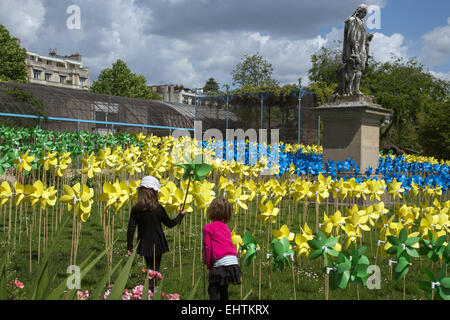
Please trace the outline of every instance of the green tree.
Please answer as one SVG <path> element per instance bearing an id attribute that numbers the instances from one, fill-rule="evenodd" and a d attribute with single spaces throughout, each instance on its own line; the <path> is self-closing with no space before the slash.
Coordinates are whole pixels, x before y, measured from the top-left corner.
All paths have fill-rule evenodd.
<path id="1" fill-rule="evenodd" d="M 0 24 L 0 81 L 6 81 L 27 82 L 26 54 L 26 50 L 20 47 L 11 37 L 9 32 L 4 26 Z"/>
<path id="2" fill-rule="evenodd" d="M 220 88 L 219 85 L 216 80 L 212 77 L 206 81 L 204 88 L 203 86 L 203 91 L 206 92 L 218 92 Z"/>
<path id="3" fill-rule="evenodd" d="M 270 63 L 257 53 L 251 56 L 246 54 L 236 66 L 232 72 L 233 85 L 236 85 L 242 89 L 247 90 L 258 90 L 270 88 L 276 86 L 278 86 L 278 82 L 272 78 L 273 71 L 273 67 L 271 63 Z"/>
<path id="4" fill-rule="evenodd" d="M 418 114 L 418 124 L 419 122 L 418 131 L 419 142 L 423 149 L 426 156 L 433 156 L 442 159 L 450 160 L 450 130 L 449 126 L 450 120 L 450 101 L 435 104 L 428 112 L 422 112 Z"/>
<path id="5" fill-rule="evenodd" d="M 94 81 L 91 87 L 91 91 L 96 93 L 107 94 L 132 98 L 153 99 L 160 100 L 162 99 L 157 93 L 153 91 L 147 86 L 147 82 L 144 76 L 132 73 L 125 62 L 119 59 L 112 66 L 112 68 L 105 68 L 100 74 L 97 81 Z"/>

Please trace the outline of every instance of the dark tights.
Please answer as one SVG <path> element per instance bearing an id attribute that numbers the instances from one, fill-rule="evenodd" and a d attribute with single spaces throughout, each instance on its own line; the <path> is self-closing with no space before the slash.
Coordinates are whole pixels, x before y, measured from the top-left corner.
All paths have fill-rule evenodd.
<path id="1" fill-rule="evenodd" d="M 159 273 L 162 256 L 160 255 L 156 255 L 155 258 L 153 256 L 149 257 L 145 257 L 146 265 L 147 269 L 150 269 L 154 271 L 158 271 Z M 154 278 L 149 281 L 149 289 L 153 292 L 157 282 L 157 278 Z"/>
<path id="2" fill-rule="evenodd" d="M 223 285 L 221 286 L 217 284 L 213 283 L 209 283 L 208 292 L 210 296 L 210 300 L 228 300 L 228 285 Z"/>

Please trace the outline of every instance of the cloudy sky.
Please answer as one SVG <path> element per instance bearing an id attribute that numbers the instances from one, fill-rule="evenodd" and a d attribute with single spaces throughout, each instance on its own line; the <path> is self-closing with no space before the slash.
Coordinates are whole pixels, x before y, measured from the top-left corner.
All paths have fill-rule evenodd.
<path id="1" fill-rule="evenodd" d="M 380 10 L 371 12 L 367 19 L 368 31 L 376 33 L 371 46 L 375 60 L 386 61 L 393 55 L 409 58 L 415 57 L 437 76 L 450 80 L 450 0 L 369 0 L 365 1 L 353 0 L 0 0 L 0 23 L 7 27 L 11 34 L 21 39 L 22 47 L 41 54 L 48 54 L 49 49 L 56 49 L 58 54 L 64 55 L 81 53 L 84 65 L 91 69 L 91 79 L 95 81 L 102 69 L 109 67 L 118 59 L 125 60 L 133 72 L 145 75 L 150 85 L 182 84 L 186 87 L 202 87 L 209 77 L 213 77 L 222 85 L 227 83 L 231 85 L 231 72 L 245 54 L 260 54 L 274 66 L 274 78 L 282 84 L 295 83 L 302 76 L 307 84 L 307 71 L 311 65 L 309 56 L 323 46 L 331 47 L 343 37 L 344 20 L 353 13 L 359 3 L 363 2 Z M 66 21 L 76 22 L 66 10 L 73 4 L 80 8 L 80 29 L 69 29 Z"/>

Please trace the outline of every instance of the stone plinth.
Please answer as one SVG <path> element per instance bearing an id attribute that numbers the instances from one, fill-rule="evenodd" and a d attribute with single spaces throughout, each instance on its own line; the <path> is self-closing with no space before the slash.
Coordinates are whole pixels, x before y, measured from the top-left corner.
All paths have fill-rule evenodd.
<path id="1" fill-rule="evenodd" d="M 362 173 L 370 166 L 374 170 L 378 167 L 379 155 L 379 143 L 380 127 L 385 118 L 391 114 L 390 110 L 385 109 L 378 105 L 372 97 L 362 96 L 351 96 L 347 97 L 333 97 L 328 104 L 322 105 L 312 110 L 321 118 L 323 125 L 323 133 L 321 141 L 323 148 L 323 163 L 329 160 L 338 161 L 344 161 L 350 157 L 354 159 L 358 164 Z"/>

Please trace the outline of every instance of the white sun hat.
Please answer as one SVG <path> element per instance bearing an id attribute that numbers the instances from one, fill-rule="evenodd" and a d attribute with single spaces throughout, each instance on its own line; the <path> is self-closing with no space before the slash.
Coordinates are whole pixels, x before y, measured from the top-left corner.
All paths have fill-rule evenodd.
<path id="1" fill-rule="evenodd" d="M 139 188 L 140 187 L 151 188 L 158 192 L 162 192 L 160 190 L 161 186 L 159 182 L 155 177 L 151 176 L 145 176 L 141 181 Z"/>

